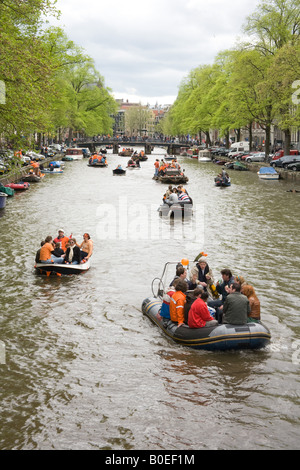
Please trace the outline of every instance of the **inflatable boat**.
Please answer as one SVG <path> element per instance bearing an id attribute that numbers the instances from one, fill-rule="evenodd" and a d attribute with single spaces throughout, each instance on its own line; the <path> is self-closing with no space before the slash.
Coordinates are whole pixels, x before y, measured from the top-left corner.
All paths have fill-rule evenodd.
<path id="1" fill-rule="evenodd" d="M 155 324 L 161 329 L 166 336 L 178 344 L 196 349 L 210 350 L 213 351 L 219 350 L 250 349 L 262 349 L 270 343 L 271 334 L 268 329 L 261 323 L 255 323 L 253 322 L 242 325 L 220 324 L 213 327 L 207 327 L 196 329 L 185 326 L 178 326 L 170 320 L 160 317 L 159 313 L 162 303 L 159 298 L 151 297 L 144 300 L 142 304 L 142 312 Z"/>
<path id="2" fill-rule="evenodd" d="M 27 182 L 21 182 L 17 183 L 10 183 L 4 186 L 10 188 L 16 191 L 20 191 L 27 190 L 30 188 L 30 184 Z"/>
<path id="3" fill-rule="evenodd" d="M 126 170 L 116 167 L 118 168 L 116 168 L 112 170 L 114 176 L 115 175 L 124 175 L 126 174 Z"/>
<path id="4" fill-rule="evenodd" d="M 86 263 L 75 265 L 77 264 L 59 264 L 51 263 L 53 264 L 36 263 L 34 267 L 35 267 L 37 274 L 45 274 L 48 276 L 52 274 L 60 275 L 64 275 L 79 274 L 88 271 L 90 267 L 90 259 Z"/>
<path id="5" fill-rule="evenodd" d="M 144 300 L 141 307 L 143 314 L 149 318 L 167 337 L 177 344 L 195 349 L 215 351 L 250 349 L 260 349 L 265 347 L 270 343 L 271 335 L 267 327 L 262 322 L 250 322 L 242 325 L 224 324 L 219 324 L 215 326 L 199 328 L 190 328 L 186 325 L 178 327 L 178 325 L 170 320 L 160 316 L 160 311 L 162 304 L 162 299 L 167 286 L 170 284 L 170 280 L 174 279 L 174 275 L 178 264 L 184 266 L 188 271 L 191 266 L 188 259 L 182 259 L 180 263 L 176 262 L 169 262 L 165 264 L 161 277 L 153 279 L 151 287 L 152 295 Z M 171 267 L 171 275 L 169 270 Z"/>

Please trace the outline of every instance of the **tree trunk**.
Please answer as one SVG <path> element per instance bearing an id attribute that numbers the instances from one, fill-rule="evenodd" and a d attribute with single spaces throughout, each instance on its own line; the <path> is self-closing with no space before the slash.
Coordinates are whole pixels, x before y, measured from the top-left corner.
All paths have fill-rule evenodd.
<path id="1" fill-rule="evenodd" d="M 266 125 L 265 134 L 265 159 L 267 162 L 270 152 L 270 141 L 271 131 L 271 127 L 268 123 L 268 125 Z"/>
<path id="2" fill-rule="evenodd" d="M 229 149 L 230 147 L 229 131 L 228 132 L 227 131 L 225 135 L 226 143 L 226 149 Z"/>
<path id="3" fill-rule="evenodd" d="M 291 134 L 290 129 L 285 129 L 287 130 L 284 130 L 285 139 L 284 146 L 284 153 L 285 155 L 289 155 L 290 154 L 291 142 Z"/>
<path id="4" fill-rule="evenodd" d="M 205 131 L 206 139 L 206 147 L 211 146 L 211 141 L 209 131 Z"/>
<path id="5" fill-rule="evenodd" d="M 249 151 L 251 152 L 253 150 L 252 133 L 252 128 L 253 122 L 250 122 L 249 125 Z"/>

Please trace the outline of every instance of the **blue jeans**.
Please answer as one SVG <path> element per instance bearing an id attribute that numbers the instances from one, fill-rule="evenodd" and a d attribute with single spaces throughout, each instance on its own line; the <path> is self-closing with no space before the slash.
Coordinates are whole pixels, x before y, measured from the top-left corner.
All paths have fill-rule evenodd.
<path id="1" fill-rule="evenodd" d="M 43 264 L 54 264 L 52 263 L 58 264 L 62 264 L 64 261 L 64 259 L 60 257 L 56 257 L 52 255 L 50 258 L 50 259 L 43 261 L 39 261 Z"/>

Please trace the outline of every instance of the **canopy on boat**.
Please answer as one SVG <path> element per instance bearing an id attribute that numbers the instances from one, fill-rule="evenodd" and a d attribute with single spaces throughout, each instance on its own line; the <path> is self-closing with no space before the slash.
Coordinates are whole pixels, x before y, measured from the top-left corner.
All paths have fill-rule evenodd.
<path id="1" fill-rule="evenodd" d="M 277 174 L 276 170 L 274 169 L 276 168 L 274 168 L 270 166 L 271 167 L 264 167 L 260 168 L 259 173 L 262 174 Z"/>

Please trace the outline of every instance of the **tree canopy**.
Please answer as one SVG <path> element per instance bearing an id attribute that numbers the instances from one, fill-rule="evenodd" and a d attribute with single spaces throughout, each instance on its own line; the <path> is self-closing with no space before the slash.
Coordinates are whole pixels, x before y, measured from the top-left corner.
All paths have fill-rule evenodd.
<path id="1" fill-rule="evenodd" d="M 246 127 L 250 128 L 255 121 L 265 130 L 265 151 L 269 154 L 270 132 L 271 126 L 275 125 L 285 133 L 285 140 L 288 146 L 291 127 L 300 127 L 300 107 L 293 102 L 295 83 L 300 77 L 300 0 L 262 0 L 254 13 L 247 18 L 243 31 L 248 35 L 248 40 L 239 44 L 230 51 L 221 51 L 215 59 L 213 64 L 201 65 L 190 72 L 180 85 L 177 98 L 169 113 L 168 126 L 174 135 L 206 133 L 206 142 L 209 143 L 209 130 L 218 129 L 221 136 L 228 138 L 229 131 Z"/>
<path id="2" fill-rule="evenodd" d="M 4 93 L 0 102 L 0 135 L 15 142 L 24 142 L 24 138 L 37 133 L 47 133 L 54 136 L 59 129 L 66 128 L 91 135 L 110 132 L 112 128 L 112 120 L 110 116 L 115 113 L 117 106 L 100 73 L 96 70 L 94 62 L 81 48 L 69 40 L 61 28 L 47 27 L 44 18 L 50 15 L 60 16 L 55 6 L 56 1 L 44 0 L 0 0 L 0 79 Z"/>

